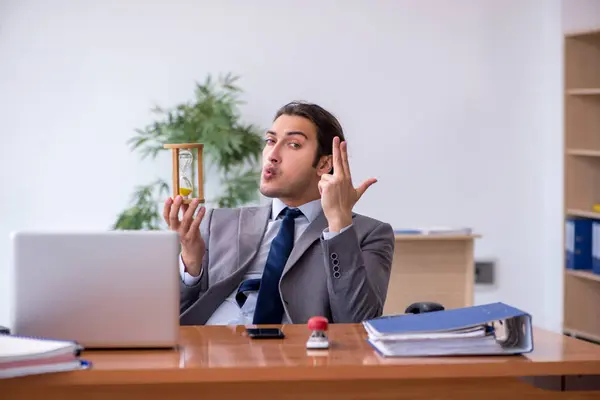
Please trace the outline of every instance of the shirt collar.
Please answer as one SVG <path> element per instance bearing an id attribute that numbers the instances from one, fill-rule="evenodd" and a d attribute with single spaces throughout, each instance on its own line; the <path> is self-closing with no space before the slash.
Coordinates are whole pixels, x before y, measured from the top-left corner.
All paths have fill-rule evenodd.
<path id="1" fill-rule="evenodd" d="M 303 214 L 307 218 L 310 224 L 314 220 L 315 220 L 322 210 L 321 199 L 317 199 L 297 207 Z M 275 197 L 272 202 L 272 209 L 271 218 L 272 220 L 276 219 L 283 210 L 288 206 L 279 199 Z"/>

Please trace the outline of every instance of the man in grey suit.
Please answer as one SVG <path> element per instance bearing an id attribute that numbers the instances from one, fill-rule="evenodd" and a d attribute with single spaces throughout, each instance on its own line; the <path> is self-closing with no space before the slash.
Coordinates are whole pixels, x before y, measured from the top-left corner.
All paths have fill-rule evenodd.
<path id="1" fill-rule="evenodd" d="M 180 260 L 180 302 L 181 308 L 180 325 L 228 325 L 304 323 L 313 316 L 325 316 L 331 323 L 355 323 L 381 315 L 386 297 L 394 249 L 394 233 L 389 224 L 353 212 L 353 207 L 375 179 L 368 179 L 356 189 L 352 183 L 343 131 L 336 118 L 318 105 L 293 101 L 276 112 L 271 129 L 266 132 L 260 192 L 273 200 L 268 206 L 209 210 L 195 202 L 185 206 L 179 197 L 165 201 L 164 216 L 170 228 L 180 234 L 182 249 Z"/>

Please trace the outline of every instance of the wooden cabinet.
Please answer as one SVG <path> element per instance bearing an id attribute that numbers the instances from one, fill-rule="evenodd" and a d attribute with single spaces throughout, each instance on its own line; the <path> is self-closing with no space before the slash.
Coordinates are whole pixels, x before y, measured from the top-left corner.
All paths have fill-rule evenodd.
<path id="1" fill-rule="evenodd" d="M 391 276 L 383 315 L 399 314 L 404 312 L 407 306 L 415 302 L 424 301 L 431 301 L 440 303 L 447 308 L 457 308 L 473 305 L 474 289 L 474 241 L 480 236 L 474 235 L 397 235 Z"/>

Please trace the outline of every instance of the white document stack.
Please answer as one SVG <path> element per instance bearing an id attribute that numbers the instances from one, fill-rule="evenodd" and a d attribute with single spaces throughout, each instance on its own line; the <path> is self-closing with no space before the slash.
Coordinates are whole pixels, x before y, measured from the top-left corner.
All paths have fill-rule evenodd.
<path id="1" fill-rule="evenodd" d="M 22 337 L 7 335 L 0 335 L 0 379 L 12 378 L 22 376 L 56 372 L 70 371 L 88 368 L 89 364 L 79 358 L 82 347 L 75 342 L 69 341 L 62 341 Z"/>

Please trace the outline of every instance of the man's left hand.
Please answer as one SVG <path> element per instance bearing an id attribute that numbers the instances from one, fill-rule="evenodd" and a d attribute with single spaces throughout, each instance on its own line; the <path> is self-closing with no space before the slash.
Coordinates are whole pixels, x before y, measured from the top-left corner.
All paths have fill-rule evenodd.
<path id="1" fill-rule="evenodd" d="M 323 174 L 318 185 L 321 195 L 321 201 L 324 213 L 328 221 L 330 232 L 339 232 L 344 228 L 352 224 L 352 210 L 354 206 L 368 188 L 378 180 L 372 178 L 368 179 L 361 184 L 358 188 L 354 188 L 351 177 L 347 153 L 347 145 L 345 141 L 340 143 L 339 137 L 335 137 L 333 141 L 333 174 Z"/>

